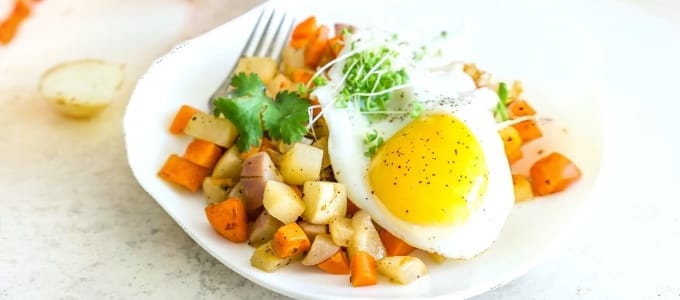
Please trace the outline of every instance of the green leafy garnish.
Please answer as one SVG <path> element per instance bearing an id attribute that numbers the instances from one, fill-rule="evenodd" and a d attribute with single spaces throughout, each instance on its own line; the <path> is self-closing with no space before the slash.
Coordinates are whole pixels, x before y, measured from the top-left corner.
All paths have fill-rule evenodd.
<path id="1" fill-rule="evenodd" d="M 309 102 L 301 98 L 297 93 L 286 91 L 282 91 L 277 94 L 276 101 L 269 100 L 270 104 L 263 114 L 262 119 L 265 127 L 268 132 L 270 137 L 275 140 L 283 140 L 284 143 L 291 144 L 300 141 L 307 131 L 305 124 L 308 120 L 308 114 Z"/>
<path id="2" fill-rule="evenodd" d="M 440 35 L 442 38 L 446 38 L 448 36 L 448 32 L 446 30 L 442 30 L 440 34 Z"/>
<path id="3" fill-rule="evenodd" d="M 372 130 L 374 131 L 369 133 L 365 136 L 364 141 L 364 143 L 367 147 L 367 151 L 364 152 L 364 155 L 368 157 L 373 157 L 377 151 L 380 146 L 384 143 L 384 139 L 380 136 L 376 130 Z"/>
<path id="4" fill-rule="evenodd" d="M 305 94 L 309 91 L 308 90 L 305 85 L 306 84 L 299 83 L 297 89 L 298 94 Z"/>
<path id="5" fill-rule="evenodd" d="M 494 115 L 499 118 L 501 122 L 509 120 L 509 114 L 507 109 L 507 105 L 508 91 L 507 86 L 505 82 L 500 82 L 498 88 L 499 103 L 497 103 Z"/>
<path id="6" fill-rule="evenodd" d="M 315 86 L 320 87 L 318 86 L 323 86 L 327 84 L 327 79 L 321 76 L 315 76 L 312 81 Z"/>
<path id="7" fill-rule="evenodd" d="M 385 112 L 387 111 L 386 104 L 390 99 L 392 95 L 391 88 L 407 83 L 408 77 L 404 68 L 394 69 L 392 60 L 398 56 L 397 52 L 384 46 L 377 49 L 361 51 L 353 54 L 347 58 L 343 71 L 345 75 L 344 87 L 340 90 L 336 105 L 339 107 L 347 107 L 348 102 L 356 102 L 361 112 L 367 113 L 369 120 L 379 119 L 385 116 Z"/>
<path id="8" fill-rule="evenodd" d="M 305 125 L 308 120 L 307 110 L 310 105 L 308 101 L 303 100 L 298 93 L 285 91 L 277 93 L 275 100 L 265 95 L 265 86 L 261 79 L 254 73 L 249 74 L 239 73 L 232 78 L 231 84 L 234 88 L 227 97 L 214 99 L 214 115 L 221 115 L 233 122 L 240 133 L 235 145 L 242 151 L 246 151 L 253 147 L 259 146 L 265 129 L 273 139 L 280 139 L 289 144 L 299 141 L 307 131 Z"/>
<path id="9" fill-rule="evenodd" d="M 423 112 L 424 111 L 424 107 L 421 102 L 416 101 L 413 104 L 411 112 L 409 114 L 411 118 L 415 119 L 419 117 Z"/>

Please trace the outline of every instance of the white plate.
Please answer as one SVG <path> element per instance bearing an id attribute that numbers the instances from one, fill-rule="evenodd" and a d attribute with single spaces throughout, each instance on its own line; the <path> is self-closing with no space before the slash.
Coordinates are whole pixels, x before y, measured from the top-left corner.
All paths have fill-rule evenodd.
<path id="1" fill-rule="evenodd" d="M 409 1 L 396 5 L 381 1 L 328 1 L 300 1 L 272 2 L 265 4 L 285 9 L 301 17 L 315 14 L 323 22 L 339 21 L 388 28 L 405 35 L 420 37 L 432 37 L 447 29 L 457 44 L 455 52 L 459 59 L 472 61 L 502 78 L 516 78 L 524 81 L 527 96 L 540 114 L 555 119 L 545 127 L 546 138 L 531 145 L 528 157 L 515 171 L 522 172 L 538 150 L 558 149 L 574 160 L 582 169 L 584 176 L 578 183 L 563 193 L 515 206 L 499 239 L 489 250 L 468 261 L 452 261 L 439 265 L 429 262 L 430 274 L 408 286 L 392 285 L 383 279 L 375 287 L 351 288 L 347 276 L 328 275 L 316 268 L 291 266 L 274 273 L 264 273 L 250 266 L 249 260 L 252 250 L 248 245 L 230 243 L 213 232 L 204 215 L 204 200 L 201 194 L 190 194 L 168 184 L 157 177 L 157 172 L 170 153 L 182 154 L 190 138 L 169 135 L 167 129 L 176 111 L 183 103 L 206 109 L 206 100 L 235 61 L 258 14 L 257 9 L 190 41 L 183 43 L 155 62 L 139 82 L 130 100 L 124 120 L 125 138 L 129 163 L 134 175 L 142 186 L 195 241 L 232 270 L 260 285 L 291 297 L 308 299 L 371 298 L 393 299 L 400 298 L 465 298 L 496 288 L 521 275 L 534 265 L 564 230 L 569 221 L 588 201 L 588 196 L 596 183 L 603 156 L 603 128 L 600 105 L 604 96 L 598 46 L 584 27 L 561 15 L 552 13 L 552 7 L 537 1 L 512 2 L 454 1 L 445 2 Z"/>

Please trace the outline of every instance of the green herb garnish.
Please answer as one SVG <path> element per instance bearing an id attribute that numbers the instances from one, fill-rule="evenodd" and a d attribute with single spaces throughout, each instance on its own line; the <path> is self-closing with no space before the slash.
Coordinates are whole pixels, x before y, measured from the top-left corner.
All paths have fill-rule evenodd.
<path id="1" fill-rule="evenodd" d="M 318 87 L 321 86 L 323 86 L 327 84 L 327 79 L 321 76 L 317 76 L 312 79 L 313 84 Z"/>
<path id="2" fill-rule="evenodd" d="M 373 157 L 377 151 L 380 146 L 384 143 L 384 139 L 380 136 L 376 130 L 372 130 L 374 131 L 369 133 L 365 136 L 364 141 L 364 145 L 368 146 L 367 151 L 364 152 L 364 155 L 368 157 Z"/>
<path id="3" fill-rule="evenodd" d="M 243 72 L 232 77 L 231 84 L 234 88 L 227 97 L 214 99 L 214 115 L 223 116 L 233 122 L 240 133 L 236 144 L 241 151 L 246 151 L 253 147 L 259 146 L 263 135 L 263 130 L 267 130 L 271 138 L 283 140 L 287 145 L 300 141 L 307 131 L 305 124 L 308 120 L 308 114 L 309 102 L 303 99 L 298 93 L 286 91 L 279 92 L 274 100 L 265 94 L 265 86 L 261 79 L 254 73 L 247 75 Z"/>
<path id="4" fill-rule="evenodd" d="M 505 82 L 500 82 L 498 88 L 498 92 L 499 102 L 497 103 L 494 115 L 499 118 L 501 122 L 509 120 L 509 114 L 507 109 L 507 105 L 508 91 L 507 86 Z"/>
<path id="5" fill-rule="evenodd" d="M 423 112 L 424 111 L 424 107 L 421 102 L 416 101 L 416 102 L 413 103 L 411 112 L 409 114 L 411 118 L 415 119 L 419 117 Z"/>
<path id="6" fill-rule="evenodd" d="M 367 50 L 356 53 L 348 57 L 343 70 L 345 76 L 344 87 L 340 90 L 338 98 L 336 103 L 338 107 L 346 107 L 349 102 L 355 102 L 360 110 L 368 115 L 369 120 L 376 120 L 384 117 L 387 110 L 386 104 L 390 99 L 392 95 L 392 88 L 407 83 L 408 77 L 404 68 L 395 69 L 392 60 L 398 56 L 398 53 L 386 47 L 381 47 L 374 50 Z"/>

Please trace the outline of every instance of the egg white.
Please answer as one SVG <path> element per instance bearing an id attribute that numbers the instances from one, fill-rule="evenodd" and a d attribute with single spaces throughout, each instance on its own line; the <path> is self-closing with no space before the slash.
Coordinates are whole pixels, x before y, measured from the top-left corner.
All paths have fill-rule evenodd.
<path id="1" fill-rule="evenodd" d="M 324 108 L 323 114 L 329 129 L 328 153 L 337 181 L 346 185 L 348 196 L 356 205 L 370 214 L 374 221 L 414 247 L 451 258 L 468 259 L 485 250 L 497 239 L 514 202 L 514 196 L 510 170 L 503 148 L 503 144 L 490 109 L 498 100 L 495 92 L 485 89 L 476 89 L 473 80 L 459 68 L 442 71 L 413 70 L 409 73 L 411 86 L 394 92 L 387 108 L 394 113 L 384 119 L 369 123 L 366 117 L 353 107 L 339 108 L 333 105 L 342 81 L 342 61 L 329 71 L 330 83 L 315 90 L 314 94 Z M 453 115 L 465 123 L 480 143 L 488 168 L 487 190 L 482 204 L 477 211 L 472 213 L 467 221 L 452 226 L 426 226 L 409 223 L 394 216 L 371 191 L 368 175 L 370 158 L 365 156 L 364 136 L 375 130 L 386 140 L 409 123 L 411 119 L 397 113 L 410 111 L 414 101 L 420 101 L 425 109 L 425 114 L 440 113 Z"/>

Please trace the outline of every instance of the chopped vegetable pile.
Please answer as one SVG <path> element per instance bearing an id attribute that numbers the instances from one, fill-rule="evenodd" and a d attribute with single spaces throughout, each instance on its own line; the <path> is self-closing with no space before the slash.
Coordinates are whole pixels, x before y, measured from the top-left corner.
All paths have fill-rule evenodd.
<path id="1" fill-rule="evenodd" d="M 289 45 L 283 52 L 283 63 L 279 66 L 271 58 L 242 58 L 231 82 L 232 89 L 228 96 L 214 101 L 215 109 L 211 114 L 186 105 L 179 109 L 169 129 L 172 134 L 193 137 L 183 155 L 171 154 L 158 173 L 161 178 L 194 193 L 202 190 L 206 198 L 205 214 L 208 222 L 217 234 L 234 243 L 247 243 L 254 248 L 250 261 L 253 266 L 267 272 L 272 272 L 294 262 L 317 267 L 329 274 L 348 276 L 348 283 L 355 287 L 375 285 L 381 275 L 398 284 L 408 284 L 428 273 L 428 265 L 412 253 L 420 251 L 374 223 L 368 212 L 360 209 L 348 197 L 345 185 L 336 182 L 328 154 L 328 132 L 318 100 L 309 95 L 310 90 L 328 84 L 327 70 L 329 65 L 344 59 L 344 80 L 336 104 L 341 106 L 356 101 L 362 112 L 378 117 L 386 111 L 385 105 L 394 89 L 407 83 L 408 77 L 404 69 L 395 67 L 391 60 L 398 54 L 385 47 L 367 50 L 345 49 L 344 42 L 355 29 L 342 23 L 337 26 L 333 37 L 325 25 L 317 25 L 313 16 L 295 26 Z M 505 82 L 495 83 L 489 74 L 480 70 L 473 64 L 466 64 L 463 69 L 474 81 L 477 87 L 487 87 L 497 92 L 499 100 L 493 111 L 499 124 L 510 124 L 499 131 L 509 163 L 513 164 L 523 158 L 522 146 L 543 136 L 535 119 L 536 112 L 522 96 L 522 84 L 517 80 L 509 87 Z M 515 202 L 562 191 L 582 176 L 578 167 L 564 155 L 554 152 L 538 160 L 531 166 L 529 177 L 514 173 Z M 382 146 L 384 140 L 376 131 L 365 135 L 366 155 L 370 157 Z M 416 118 L 423 112 L 423 106 L 414 106 L 411 117 Z M 434 253 L 428 253 L 435 263 L 446 259 Z"/>

